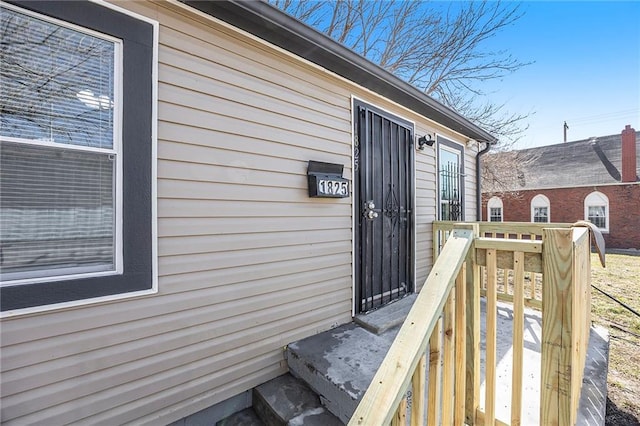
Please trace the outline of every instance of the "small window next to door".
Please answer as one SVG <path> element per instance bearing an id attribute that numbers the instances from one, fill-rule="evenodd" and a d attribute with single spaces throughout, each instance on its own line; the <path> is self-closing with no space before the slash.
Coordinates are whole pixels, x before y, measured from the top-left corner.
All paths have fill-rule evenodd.
<path id="1" fill-rule="evenodd" d="M 461 221 L 464 220 L 464 150 L 462 146 L 442 137 L 437 136 L 438 148 L 438 170 L 439 192 L 438 196 L 439 200 L 439 220 Z"/>

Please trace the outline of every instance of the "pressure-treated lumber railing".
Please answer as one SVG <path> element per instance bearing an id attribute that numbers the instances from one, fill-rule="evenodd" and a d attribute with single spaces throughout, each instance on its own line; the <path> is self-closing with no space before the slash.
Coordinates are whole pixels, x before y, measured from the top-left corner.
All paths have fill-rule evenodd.
<path id="1" fill-rule="evenodd" d="M 590 269 L 590 247 L 589 230 L 585 228 L 573 228 L 571 229 L 547 229 L 543 230 L 544 252 L 544 265 L 542 327 L 542 364 L 540 418 L 540 424 L 576 425 L 576 421 L 590 329 L 591 292 Z"/>
<path id="2" fill-rule="evenodd" d="M 472 222 L 478 226 L 479 237 L 529 241 L 542 240 L 542 231 L 545 227 L 562 228 L 570 228 L 572 224 L 558 223 L 494 222 Z M 536 256 L 527 255 L 525 261 L 529 266 L 526 270 L 524 278 L 523 296 L 525 306 L 540 310 L 542 306 L 542 265 L 538 262 L 531 266 L 531 262 Z M 513 303 L 515 288 L 513 284 L 515 271 L 506 267 L 509 262 L 505 262 L 505 258 L 502 254 L 498 261 L 496 294 L 497 293 L 498 300 Z M 452 230 L 454 225 L 460 225 L 455 222 L 435 221 L 433 228 L 433 249 L 434 259 L 438 257 L 438 253 L 447 237 L 448 233 Z M 483 258 L 481 258 L 480 278 L 481 292 L 482 297 L 486 295 L 487 283 L 486 271 Z M 479 256 L 484 256 L 484 252 L 480 252 Z"/>
<path id="3" fill-rule="evenodd" d="M 434 242 L 443 248 L 434 253 L 434 265 L 409 315 L 349 424 L 362 425 L 405 424 L 409 414 L 411 424 L 444 424 L 509 424 L 496 418 L 497 312 L 499 270 L 508 270 L 513 312 L 512 389 L 500 389 L 500 395 L 511 394 L 510 425 L 521 424 L 523 376 L 525 285 L 527 273 L 538 273 L 542 278 L 542 351 L 540 393 L 540 424 L 575 424 L 590 326 L 590 258 L 589 231 L 585 228 L 569 228 L 563 224 L 556 228 L 544 228 L 534 225 L 529 232 L 530 238 L 515 238 L 509 235 L 514 228 L 525 232 L 524 224 L 508 224 L 504 231 L 484 238 L 481 223 L 434 223 Z M 484 282 L 486 299 L 485 408 L 480 408 L 480 301 L 481 275 Z"/>
<path id="4" fill-rule="evenodd" d="M 408 403 L 406 394 L 411 386 L 410 420 L 412 425 L 423 424 L 426 408 L 428 412 L 428 425 L 462 423 L 464 414 L 464 397 L 465 377 L 465 362 L 459 358 L 464 358 L 465 350 L 464 340 L 465 314 L 464 294 L 466 270 L 463 266 L 474 237 L 472 230 L 453 230 L 424 285 L 387 355 L 351 419 L 348 425 L 406 425 Z M 426 355 L 427 347 L 429 351 L 428 407 L 425 408 Z M 444 361 L 441 367 L 441 357 Z"/>

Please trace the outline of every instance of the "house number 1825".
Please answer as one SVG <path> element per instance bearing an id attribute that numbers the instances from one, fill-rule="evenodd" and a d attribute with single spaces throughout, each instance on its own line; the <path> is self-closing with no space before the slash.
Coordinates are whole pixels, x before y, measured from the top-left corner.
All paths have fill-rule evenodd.
<path id="1" fill-rule="evenodd" d="M 349 196 L 349 190 L 348 181 L 339 181 L 320 179 L 322 180 L 318 180 L 318 194 L 334 196 Z"/>

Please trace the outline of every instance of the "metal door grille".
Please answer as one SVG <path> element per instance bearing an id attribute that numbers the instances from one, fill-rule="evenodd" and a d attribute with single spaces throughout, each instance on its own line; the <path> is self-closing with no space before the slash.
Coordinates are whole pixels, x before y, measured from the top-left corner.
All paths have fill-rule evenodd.
<path id="1" fill-rule="evenodd" d="M 413 290 L 413 235 L 413 130 L 411 125 L 400 121 L 374 108 L 360 106 L 358 110 L 356 156 L 356 200 L 359 212 L 356 236 L 356 301 L 356 312 L 365 312 L 379 307 L 391 301 L 402 297 Z"/>
<path id="2" fill-rule="evenodd" d="M 453 162 L 449 162 L 441 166 L 440 173 L 440 184 L 441 216 L 441 220 L 445 220 L 458 221 L 462 220 L 461 180 L 462 174 L 459 165 Z"/>

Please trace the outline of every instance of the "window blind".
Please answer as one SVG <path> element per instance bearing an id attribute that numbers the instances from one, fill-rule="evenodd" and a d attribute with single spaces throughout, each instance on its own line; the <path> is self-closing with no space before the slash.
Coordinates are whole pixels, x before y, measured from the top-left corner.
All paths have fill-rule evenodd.
<path id="1" fill-rule="evenodd" d="M 3 280 L 114 270 L 115 249 L 114 192 L 115 158 L 109 154 L 58 149 L 34 145 L 2 142 L 0 149 L 0 218 L 1 272 Z"/>
<path id="2" fill-rule="evenodd" d="M 115 81 L 114 83 L 116 42 L 19 11 L 3 5 L 0 12 L 2 94 L 0 103 L 0 277 L 5 284 L 14 280 L 48 277 L 114 270 L 116 259 L 116 161 L 119 155 L 114 139 Z"/>
<path id="3" fill-rule="evenodd" d="M 9 9 L 3 6 L 0 11 L 2 48 L 0 52 L 2 83 L 0 135 L 4 136 L 109 149 L 113 148 L 114 94 L 114 67 L 115 43 L 110 41 Z"/>

